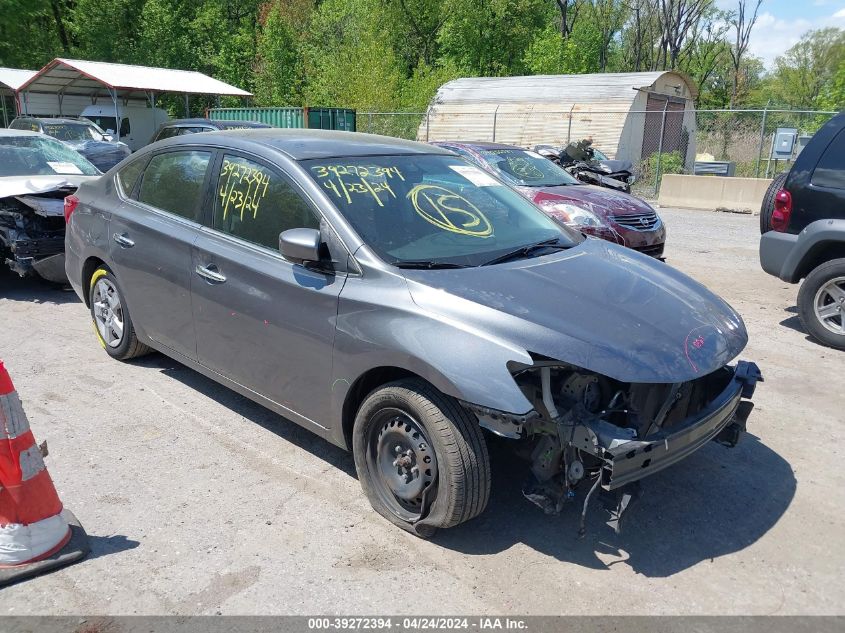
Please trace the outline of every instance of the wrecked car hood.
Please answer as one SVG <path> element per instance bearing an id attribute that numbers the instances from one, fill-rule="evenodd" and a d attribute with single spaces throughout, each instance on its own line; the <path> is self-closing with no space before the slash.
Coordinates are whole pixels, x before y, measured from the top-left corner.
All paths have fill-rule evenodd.
<path id="1" fill-rule="evenodd" d="M 533 201 L 538 204 L 543 201 L 548 200 L 574 203 L 589 210 L 599 210 L 616 215 L 651 213 L 654 209 L 648 203 L 632 195 L 593 185 L 563 185 L 565 186 L 545 187 L 534 191 Z"/>
<path id="2" fill-rule="evenodd" d="M 46 193 L 64 188 L 76 188 L 83 182 L 93 180 L 100 176 L 68 175 L 34 175 L 30 176 L 14 176 L 0 177 L 0 198 L 30 194 Z"/>
<path id="3" fill-rule="evenodd" d="M 623 171 L 627 171 L 631 172 L 634 164 L 630 161 L 614 159 L 607 159 L 598 161 L 601 165 L 610 169 L 612 173 Z"/>
<path id="4" fill-rule="evenodd" d="M 588 239 L 570 250 L 493 266 L 450 270 L 403 270 L 414 302 L 428 311 L 464 324 L 490 337 L 537 354 L 574 365 L 625 382 L 658 383 L 685 382 L 713 372 L 734 359 L 747 344 L 747 332 L 740 316 L 723 300 L 692 279 L 668 265 L 631 250 L 601 240 Z"/>

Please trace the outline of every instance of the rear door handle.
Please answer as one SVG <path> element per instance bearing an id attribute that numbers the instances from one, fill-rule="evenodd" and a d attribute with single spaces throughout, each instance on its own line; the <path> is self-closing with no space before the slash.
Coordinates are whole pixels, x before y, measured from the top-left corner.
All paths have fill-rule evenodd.
<path id="1" fill-rule="evenodd" d="M 113 236 L 114 241 L 122 247 L 129 248 L 133 247 L 136 244 L 124 234 L 119 234 L 115 233 Z"/>
<path id="2" fill-rule="evenodd" d="M 195 269 L 196 273 L 207 280 L 217 283 L 222 283 L 226 281 L 226 277 L 217 271 L 217 270 L 199 265 Z"/>

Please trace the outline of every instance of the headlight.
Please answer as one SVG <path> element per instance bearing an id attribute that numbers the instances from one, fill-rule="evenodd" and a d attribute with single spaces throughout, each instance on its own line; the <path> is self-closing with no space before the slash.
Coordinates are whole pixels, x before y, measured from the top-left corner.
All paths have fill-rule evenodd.
<path id="1" fill-rule="evenodd" d="M 548 213 L 553 216 L 557 217 L 570 226 L 592 227 L 597 228 L 606 226 L 601 219 L 591 212 L 573 204 L 560 202 L 545 201 L 540 203 L 541 207 Z"/>

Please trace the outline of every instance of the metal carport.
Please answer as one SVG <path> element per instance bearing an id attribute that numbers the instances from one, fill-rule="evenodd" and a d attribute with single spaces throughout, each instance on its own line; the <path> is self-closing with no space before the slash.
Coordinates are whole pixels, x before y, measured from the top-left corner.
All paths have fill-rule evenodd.
<path id="1" fill-rule="evenodd" d="M 200 94 L 250 97 L 250 93 L 198 72 L 123 64 L 56 58 L 36 73 L 18 88 L 18 98 L 26 100 L 28 95 L 47 94 L 57 96 L 61 116 L 62 102 L 66 96 L 87 97 L 94 103 L 102 97 L 111 99 L 117 112 L 119 101 L 146 99 L 154 109 L 156 96 L 162 93 L 176 93 L 185 95 L 186 116 L 189 105 L 189 94 Z"/>
<path id="2" fill-rule="evenodd" d="M 0 102 L 2 110 L 3 126 L 7 128 L 10 122 L 9 111 L 6 98 L 15 97 L 19 88 L 36 74 L 36 71 L 7 68 L 0 68 Z M 14 116 L 17 112 L 17 107 L 12 114 Z"/>

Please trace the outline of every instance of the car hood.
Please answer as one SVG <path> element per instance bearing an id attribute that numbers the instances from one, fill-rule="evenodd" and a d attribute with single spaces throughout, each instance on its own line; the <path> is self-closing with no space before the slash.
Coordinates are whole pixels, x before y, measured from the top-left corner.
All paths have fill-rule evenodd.
<path id="1" fill-rule="evenodd" d="M 112 142 L 92 140 L 86 140 L 82 141 L 65 141 L 64 143 L 70 147 L 81 153 L 96 155 L 113 153 L 123 155 L 128 155 L 132 152 L 125 143 L 119 142 Z"/>
<path id="2" fill-rule="evenodd" d="M 633 165 L 631 161 L 608 159 L 597 161 L 602 165 L 610 169 L 612 174 L 613 173 L 624 171 L 632 172 Z"/>
<path id="3" fill-rule="evenodd" d="M 0 177 L 0 198 L 30 194 L 45 193 L 65 188 L 77 188 L 81 183 L 96 179 L 98 175 L 91 176 L 79 175 L 32 175 L 30 176 L 12 176 Z"/>
<path id="4" fill-rule="evenodd" d="M 463 325 L 467 330 L 507 346 L 557 360 L 625 382 L 670 383 L 687 381 L 716 371 L 737 356 L 747 343 L 747 332 L 740 316 L 723 300 L 692 279 L 668 265 L 631 250 L 601 240 L 588 239 L 570 250 L 488 267 L 434 270 L 403 270 L 414 302 L 425 310 Z"/>
<path id="5" fill-rule="evenodd" d="M 604 215 L 610 214 L 615 215 L 640 214 L 655 211 L 648 203 L 632 195 L 602 187 L 590 185 L 565 185 L 561 186 L 536 188 L 533 192 L 533 201 L 537 204 L 548 200 L 574 203 L 592 212 Z"/>

